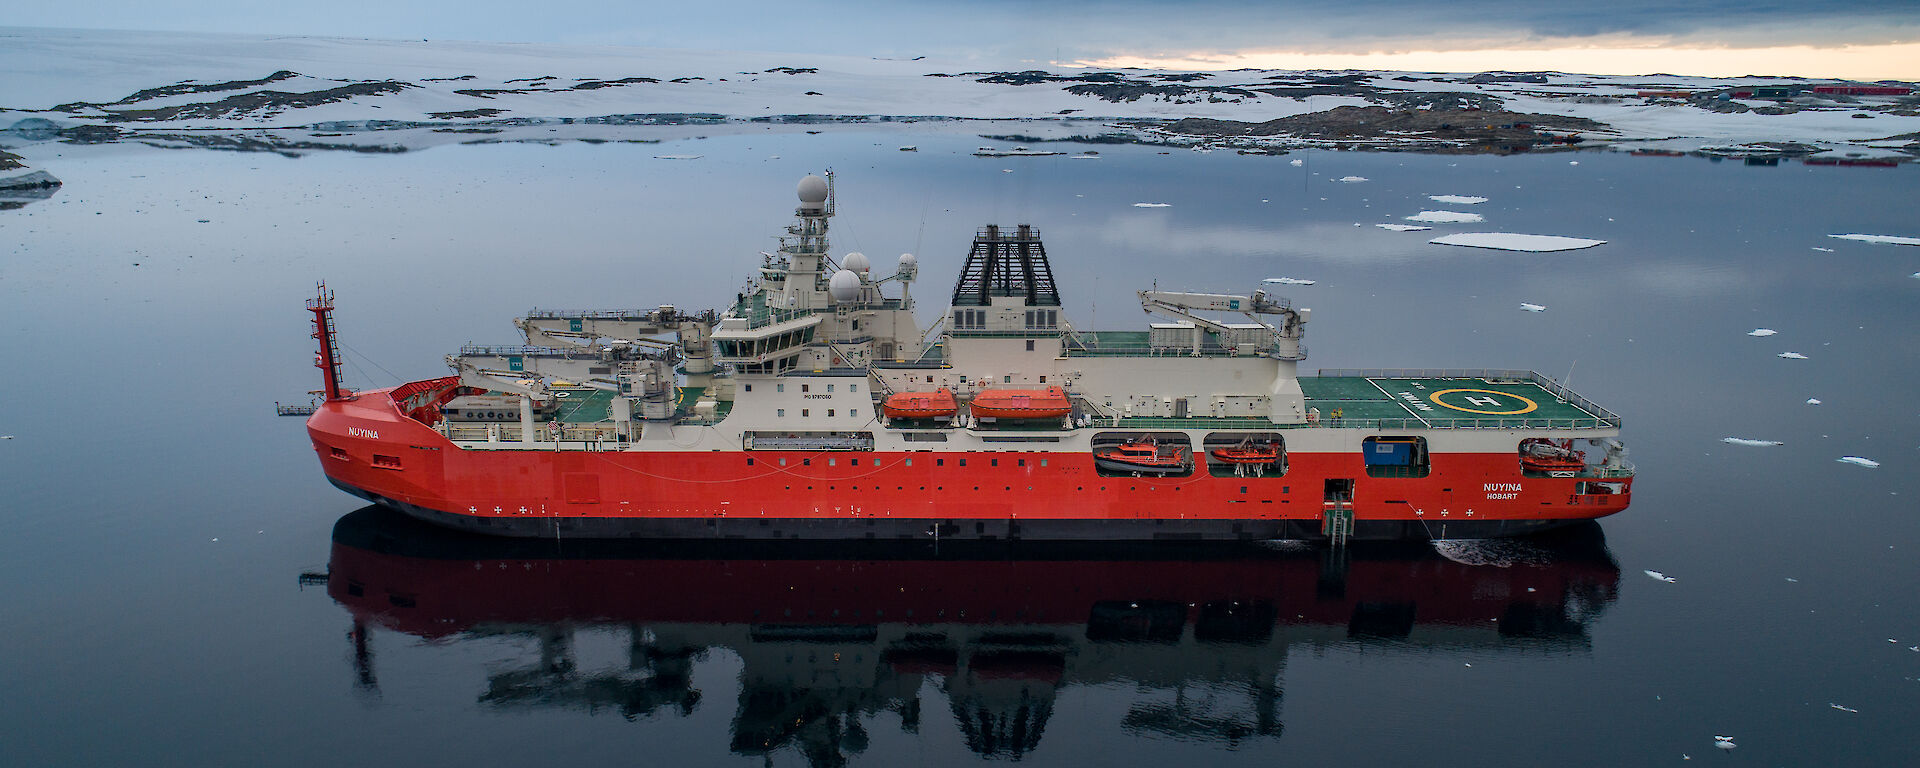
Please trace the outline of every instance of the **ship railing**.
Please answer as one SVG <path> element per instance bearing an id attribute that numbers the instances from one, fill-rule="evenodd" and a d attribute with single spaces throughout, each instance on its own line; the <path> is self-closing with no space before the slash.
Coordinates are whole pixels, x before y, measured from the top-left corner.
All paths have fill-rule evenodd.
<path id="1" fill-rule="evenodd" d="M 1140 346 L 1121 347 L 1098 347 L 1084 348 L 1068 347 L 1063 350 L 1066 357 L 1252 357 L 1270 356 L 1270 351 L 1255 351 L 1241 352 L 1233 348 L 1217 347 L 1202 347 L 1196 355 L 1191 346 L 1172 346 L 1162 347 Z M 995 335 L 995 332 L 957 332 L 953 335 L 977 336 Z M 1006 333 L 1013 336 L 1033 334 Z"/>
<path id="2" fill-rule="evenodd" d="M 510 357 L 514 356 L 529 357 L 572 357 L 593 354 L 581 349 L 566 349 L 540 346 L 522 345 L 477 345 L 469 344 L 461 347 L 458 354 L 463 357 L 487 356 Z"/>
<path id="3" fill-rule="evenodd" d="M 618 442 L 617 428 L 611 424 L 567 424 L 556 435 L 547 423 L 536 426 L 536 443 L 551 447 L 556 439 L 566 447 L 576 443 L 586 447 Z M 498 442 L 504 444 L 517 444 L 521 442 L 521 427 L 516 423 L 483 422 L 442 422 L 441 431 L 448 439 L 458 442 Z"/>
<path id="4" fill-rule="evenodd" d="M 1428 379 L 1457 379 L 1472 378 L 1496 381 L 1510 381 L 1534 384 L 1561 400 L 1585 411 L 1601 422 L 1599 426 L 1618 428 L 1622 424 L 1619 416 L 1581 396 L 1556 380 L 1531 370 L 1507 369 L 1319 369 L 1318 376 L 1325 377 L 1395 379 L 1423 378 Z M 1575 428 L 1594 428 L 1592 425 Z"/>
<path id="5" fill-rule="evenodd" d="M 1438 429 L 1585 430 L 1618 428 L 1617 420 L 1597 417 L 1581 418 L 1497 418 L 1423 419 L 1406 417 L 1394 418 L 1363 418 L 1345 417 L 1336 422 L 1323 415 L 1318 422 L 1298 423 L 1274 423 L 1263 417 L 1199 417 L 1109 416 L 1104 415 L 1093 418 L 1093 425 L 1127 428 L 1204 429 L 1294 429 L 1317 428 L 1364 429 L 1403 431 Z"/>

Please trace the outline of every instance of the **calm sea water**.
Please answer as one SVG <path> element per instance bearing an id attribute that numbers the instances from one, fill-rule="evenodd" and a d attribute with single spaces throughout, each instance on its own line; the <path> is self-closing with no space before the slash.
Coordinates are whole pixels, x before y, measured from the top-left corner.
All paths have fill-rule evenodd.
<path id="1" fill-rule="evenodd" d="M 1828 233 L 1914 234 L 1920 170 L 1748 165 L 1609 154 L 1460 157 L 1314 152 L 1274 158 L 1102 146 L 1099 159 L 969 157 L 984 140 L 956 128 L 731 135 L 653 144 L 450 146 L 397 155 L 282 155 L 38 144 L 15 150 L 67 182 L 52 198 L 0 213 L 0 435 L 6 537 L 0 539 L 0 761 L 9 765 L 655 764 L 1190 764 L 1646 765 L 1709 759 L 1759 765 L 1909 765 L 1920 711 L 1920 402 L 1920 249 L 1832 240 Z M 1623 416 L 1640 477 L 1628 512 L 1542 542 L 1321 550 L 614 550 L 549 543 L 511 546 L 438 535 L 367 509 L 324 483 L 297 421 L 272 414 L 317 384 L 302 304 L 319 278 L 336 288 L 352 385 L 440 375 L 440 356 L 467 342 L 513 342 L 509 319 L 528 309 L 724 304 L 788 219 L 798 177 L 831 166 L 839 173 L 835 250 L 921 257 L 923 315 L 937 314 L 977 225 L 1033 223 L 1044 233 L 1076 327 L 1139 327 L 1135 289 L 1235 290 L 1278 275 L 1319 281 L 1285 291 L 1314 311 L 1308 367 L 1519 367 L 1550 373 Z M 1535 255 L 1429 246 L 1429 236 L 1458 230 L 1601 237 L 1593 250 Z M 1407 234 L 1374 228 L 1424 210 L 1471 210 L 1487 221 Z M 1432 203 L 1442 193 L 1489 197 L 1474 207 Z M 1725 445 L 1724 436 L 1783 441 L 1771 449 Z"/>

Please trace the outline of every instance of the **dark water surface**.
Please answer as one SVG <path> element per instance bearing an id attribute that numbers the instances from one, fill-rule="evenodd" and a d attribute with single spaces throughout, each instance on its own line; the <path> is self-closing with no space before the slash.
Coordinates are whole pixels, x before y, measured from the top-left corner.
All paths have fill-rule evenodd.
<path id="1" fill-rule="evenodd" d="M 0 468 L 7 535 L 0 539 L 0 765 L 670 764 L 1200 764 L 1643 765 L 1706 759 L 1753 765 L 1907 765 L 1920 750 L 1920 520 L 1920 248 L 1831 240 L 1830 232 L 1916 236 L 1920 169 L 1746 165 L 1601 153 L 1493 158 L 1334 153 L 1267 157 L 1101 146 L 1101 159 L 967 157 L 984 140 L 963 132 L 833 129 L 821 134 L 739 135 L 656 144 L 454 146 L 390 156 L 278 155 L 39 144 L 14 150 L 67 182 L 56 195 L 0 214 Z M 449 538 L 366 509 L 324 483 L 298 422 L 271 411 L 317 385 L 302 302 L 320 277 L 334 286 L 354 386 L 433 376 L 460 343 L 515 341 L 509 320 L 527 309 L 723 305 L 790 217 L 796 179 L 828 165 L 840 173 L 834 251 L 920 255 L 922 315 L 937 313 L 977 225 L 1031 223 L 1042 229 L 1076 327 L 1139 328 L 1136 289 L 1242 290 L 1265 276 L 1319 280 L 1282 291 L 1314 310 L 1306 367 L 1522 367 L 1549 373 L 1622 416 L 1640 475 L 1628 512 L 1547 540 L 1325 551 L 1292 545 L 1248 550 L 620 549 Z M 1499 230 L 1607 239 L 1593 250 L 1529 255 L 1428 245 L 1433 234 Z M 1402 234 L 1372 227 L 1426 210 L 1474 211 L 1487 222 Z M 1433 204 L 1430 193 L 1488 196 L 1479 206 Z M 1724 444 L 1727 436 L 1785 442 L 1769 449 Z M 1882 462 L 1877 470 L 1836 462 L 1849 454 Z"/>

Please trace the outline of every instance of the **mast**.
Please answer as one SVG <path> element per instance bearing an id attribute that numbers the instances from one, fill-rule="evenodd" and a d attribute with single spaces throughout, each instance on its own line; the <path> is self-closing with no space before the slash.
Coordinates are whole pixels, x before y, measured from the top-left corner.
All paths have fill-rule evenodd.
<path id="1" fill-rule="evenodd" d="M 353 394 L 342 385 L 338 358 L 335 327 L 331 314 L 334 308 L 334 295 L 322 280 L 318 285 L 316 298 L 307 301 L 307 309 L 313 313 L 312 323 L 313 327 L 312 337 L 317 340 L 319 345 L 314 365 L 325 373 L 323 395 L 328 402 L 349 398 Z"/>

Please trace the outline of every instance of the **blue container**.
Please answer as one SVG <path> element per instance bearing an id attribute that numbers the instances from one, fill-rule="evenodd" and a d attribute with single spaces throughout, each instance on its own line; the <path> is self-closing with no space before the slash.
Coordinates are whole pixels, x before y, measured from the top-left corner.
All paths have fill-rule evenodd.
<path id="1" fill-rule="evenodd" d="M 1369 466 L 1407 466 L 1413 464 L 1413 454 L 1414 442 L 1393 442 L 1376 440 L 1367 442 L 1363 450 L 1365 464 Z"/>

